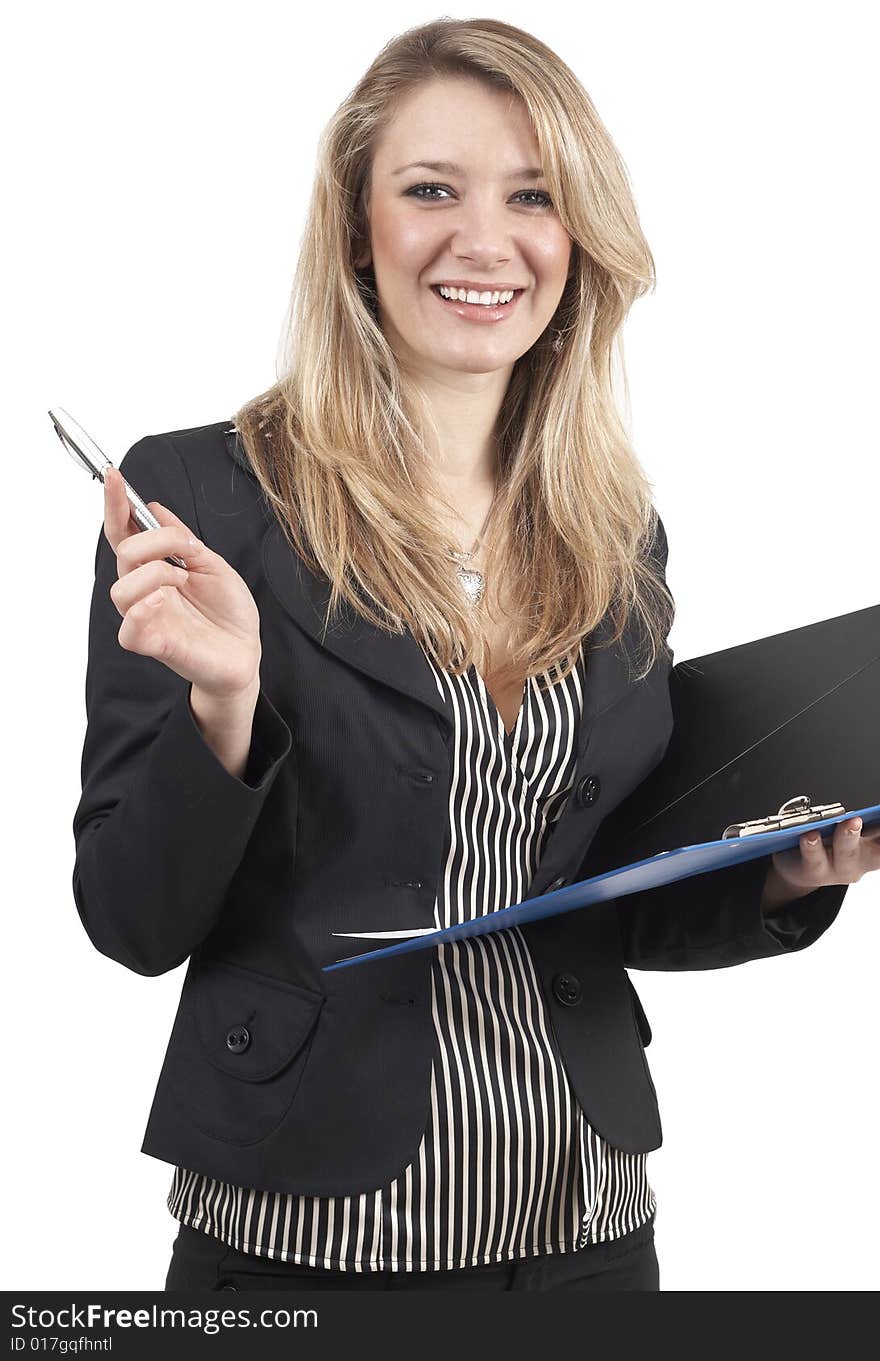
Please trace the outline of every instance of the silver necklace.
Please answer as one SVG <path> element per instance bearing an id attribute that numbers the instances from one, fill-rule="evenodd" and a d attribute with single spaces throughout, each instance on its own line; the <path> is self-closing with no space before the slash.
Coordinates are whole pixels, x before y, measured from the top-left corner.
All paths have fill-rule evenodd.
<path id="1" fill-rule="evenodd" d="M 480 531 L 469 551 L 461 551 L 451 550 L 450 555 L 459 565 L 457 569 L 457 576 L 471 606 L 478 605 L 485 593 L 485 579 L 484 574 L 475 568 L 468 568 L 464 564 L 473 558 L 479 546 L 497 496 L 497 488 Z"/>

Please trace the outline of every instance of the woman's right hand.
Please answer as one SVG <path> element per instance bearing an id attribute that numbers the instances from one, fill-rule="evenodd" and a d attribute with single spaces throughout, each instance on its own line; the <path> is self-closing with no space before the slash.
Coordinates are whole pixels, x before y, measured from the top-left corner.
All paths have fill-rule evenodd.
<path id="1" fill-rule="evenodd" d="M 209 549 L 171 510 L 156 501 L 147 503 L 161 527 L 142 531 L 134 520 L 119 470 L 111 467 L 104 474 L 104 533 L 117 558 L 118 577 L 108 593 L 123 619 L 117 638 L 124 650 L 156 658 L 205 694 L 226 702 L 258 689 L 261 654 L 259 610 L 246 583 L 221 555 Z M 187 563 L 188 572 L 164 559 L 175 554 Z"/>

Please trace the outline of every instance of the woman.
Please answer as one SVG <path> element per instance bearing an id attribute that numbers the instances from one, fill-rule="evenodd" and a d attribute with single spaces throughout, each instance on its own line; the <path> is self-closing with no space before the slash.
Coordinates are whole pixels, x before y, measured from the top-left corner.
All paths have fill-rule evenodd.
<path id="1" fill-rule="evenodd" d="M 108 474 L 91 621 L 83 795 L 75 820 L 77 909 L 97 949 L 147 975 L 190 961 L 142 1150 L 175 1165 L 167 1205 L 181 1223 L 165 1288 L 659 1289 L 646 1156 L 662 1139 L 644 1052 L 651 1031 L 624 968 L 713 968 L 806 947 L 827 929 L 873 848 L 839 824 L 832 851 L 807 847 L 576 913 L 326 974 L 322 966 L 351 952 L 347 932 L 449 925 L 586 877 L 590 844 L 602 820 L 662 758 L 671 732 L 665 532 L 614 406 L 611 351 L 630 306 L 652 282 L 652 264 L 619 158 L 584 89 L 554 52 L 504 22 L 438 20 L 388 44 L 328 125 L 291 306 L 288 353 L 281 380 L 227 421 L 139 441 L 121 464 L 163 527 L 136 533 L 118 474 Z"/>

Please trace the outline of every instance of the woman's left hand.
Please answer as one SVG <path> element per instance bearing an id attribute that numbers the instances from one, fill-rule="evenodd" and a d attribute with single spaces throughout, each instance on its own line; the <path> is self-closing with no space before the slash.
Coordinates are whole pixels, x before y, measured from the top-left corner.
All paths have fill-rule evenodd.
<path id="1" fill-rule="evenodd" d="M 808 830 L 800 837 L 798 846 L 775 854 L 771 858 L 776 873 L 786 886 L 795 893 L 802 894 L 820 887 L 859 882 L 866 873 L 880 869 L 880 824 L 875 824 L 863 833 L 861 818 L 849 818 L 835 825 L 830 842 L 826 845 L 820 832 Z"/>

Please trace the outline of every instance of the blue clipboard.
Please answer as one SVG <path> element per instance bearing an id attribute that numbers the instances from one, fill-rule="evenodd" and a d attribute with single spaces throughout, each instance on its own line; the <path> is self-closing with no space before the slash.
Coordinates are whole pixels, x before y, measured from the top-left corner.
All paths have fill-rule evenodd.
<path id="1" fill-rule="evenodd" d="M 332 933 L 347 939 L 395 939 L 395 943 L 323 966 L 322 972 L 336 970 L 477 935 L 483 935 L 698 875 L 797 847 L 804 832 L 818 830 L 825 838 L 825 829 L 859 815 L 865 828 L 880 821 L 880 803 L 791 827 L 686 846 L 667 851 L 522 902 L 442 929 L 423 929 L 411 933 L 395 931 Z"/>

